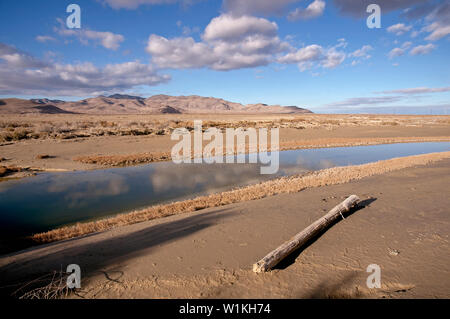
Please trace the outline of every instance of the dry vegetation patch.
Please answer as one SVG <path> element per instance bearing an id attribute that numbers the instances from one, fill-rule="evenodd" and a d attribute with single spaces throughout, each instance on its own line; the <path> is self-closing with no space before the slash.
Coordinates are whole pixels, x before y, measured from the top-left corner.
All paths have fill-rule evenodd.
<path id="1" fill-rule="evenodd" d="M 166 161 L 170 160 L 170 153 L 158 152 L 154 153 L 133 154 L 127 155 L 97 155 L 79 156 L 74 158 L 75 161 L 77 161 L 88 164 L 95 164 L 107 166 L 125 166 L 162 161 Z"/>
<path id="2" fill-rule="evenodd" d="M 417 116 L 385 115 L 355 115 L 285 114 L 245 115 L 245 120 L 242 119 L 242 115 L 220 115 L 220 120 L 216 119 L 218 115 L 197 114 L 145 115 L 111 115 L 107 116 L 93 115 L 67 114 L 69 115 L 48 115 L 44 116 L 8 115 L 0 122 L 0 142 L 16 141 L 28 139 L 62 139 L 85 138 L 103 136 L 128 136 L 169 135 L 177 128 L 181 127 L 193 129 L 193 121 L 197 119 L 203 119 L 203 128 L 216 127 L 220 129 L 241 127 L 246 128 L 291 128 L 300 129 L 320 127 L 330 129 L 339 127 L 360 126 L 421 126 L 450 125 L 450 120 L 448 116 Z"/>
<path id="3" fill-rule="evenodd" d="M 23 169 L 19 167 L 11 166 L 0 166 L 0 177 L 4 177 L 10 174 L 18 172 L 21 172 Z"/>

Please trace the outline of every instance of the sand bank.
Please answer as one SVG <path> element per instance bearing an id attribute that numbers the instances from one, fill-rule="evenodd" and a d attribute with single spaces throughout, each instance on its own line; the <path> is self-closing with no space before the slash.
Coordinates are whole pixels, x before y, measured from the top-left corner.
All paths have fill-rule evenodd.
<path id="1" fill-rule="evenodd" d="M 356 168 L 357 175 L 363 178 L 345 183 L 305 189 L 301 192 L 285 193 L 269 197 L 162 218 L 113 229 L 81 238 L 48 244 L 0 258 L 0 270 L 1 286 L 26 282 L 72 263 L 78 263 L 82 270 L 82 288 L 78 295 L 87 298 L 340 298 L 450 298 L 450 223 L 448 190 L 450 186 L 450 159 L 430 163 L 432 158 L 437 159 L 436 155 L 429 155 L 427 159 L 422 156 L 418 167 L 408 167 L 411 162 L 421 158 L 391 160 L 396 166 L 383 174 L 378 174 L 387 163 Z M 352 193 L 359 195 L 366 206 L 335 225 L 303 251 L 298 252 L 272 272 L 264 274 L 254 274 L 251 269 L 253 263 L 311 223 Z M 367 289 L 367 265 L 376 263 L 381 267 L 381 289 Z M 334 176 L 348 178 L 351 172 L 337 168 Z"/>

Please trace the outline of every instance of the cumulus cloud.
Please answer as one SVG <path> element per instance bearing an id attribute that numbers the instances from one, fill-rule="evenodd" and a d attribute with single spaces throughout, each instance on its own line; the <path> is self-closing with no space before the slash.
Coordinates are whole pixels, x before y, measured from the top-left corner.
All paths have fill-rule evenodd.
<path id="1" fill-rule="evenodd" d="M 200 68 L 205 67 L 217 70 L 229 70 L 267 65 L 271 62 L 273 55 L 286 50 L 290 47 L 288 43 L 281 41 L 277 35 L 278 26 L 274 23 L 262 18 L 247 16 L 233 16 L 228 13 L 212 19 L 201 36 L 203 41 L 199 42 L 190 37 L 185 38 L 181 37 L 170 39 L 156 35 L 150 35 L 146 50 L 152 57 L 152 62 L 162 68 Z"/>
<path id="2" fill-rule="evenodd" d="M 391 60 L 392 59 L 396 57 L 401 56 L 405 54 L 405 50 L 402 48 L 396 48 L 392 49 L 388 54 L 388 56 Z"/>
<path id="3" fill-rule="evenodd" d="M 9 45 L 0 43 L 0 94 L 25 94 L 78 95 L 101 94 L 105 92 L 122 91 L 140 85 L 155 85 L 166 82 L 171 78 L 166 75 L 159 75 L 153 66 L 135 61 L 117 64 L 109 64 L 102 68 L 97 67 L 91 63 L 65 64 L 53 63 L 42 61 Z"/>
<path id="4" fill-rule="evenodd" d="M 321 0 L 314 0 L 313 2 L 308 5 L 305 9 L 301 8 L 297 8 L 293 11 L 289 13 L 288 18 L 288 19 L 292 21 L 299 20 L 305 20 L 314 18 L 318 17 L 322 15 L 324 11 L 326 6 L 325 1 Z"/>
<path id="5" fill-rule="evenodd" d="M 46 63 L 24 52 L 19 50 L 12 46 L 10 46 L 0 42 L 0 59 L 4 61 L 10 68 L 40 68 L 48 66 Z"/>
<path id="6" fill-rule="evenodd" d="M 356 50 L 349 55 L 352 57 L 362 57 L 366 59 L 370 58 L 371 57 L 370 54 L 367 53 L 372 50 L 373 50 L 373 47 L 369 45 L 365 45 L 359 49 Z"/>
<path id="7" fill-rule="evenodd" d="M 161 68 L 208 68 L 222 71 L 263 66 L 273 62 L 285 64 L 297 64 L 301 71 L 315 67 L 334 68 L 342 63 L 347 56 L 342 50 L 347 44 L 344 39 L 338 40 L 338 44 L 332 47 L 326 48 L 316 44 L 312 44 L 300 49 L 296 49 L 287 42 L 281 41 L 277 34 L 278 28 L 277 24 L 266 19 L 250 16 L 238 16 L 227 13 L 213 19 L 205 29 L 201 37 L 202 41 L 196 41 L 191 37 L 179 37 L 170 39 L 157 35 L 150 35 L 146 50 L 152 56 L 152 62 Z"/>
<path id="8" fill-rule="evenodd" d="M 345 59 L 346 55 L 343 51 L 339 51 L 338 48 L 342 46 L 342 41 L 338 45 L 327 49 L 321 46 L 316 44 L 310 45 L 288 53 L 285 55 L 278 58 L 277 62 L 285 64 L 291 64 L 296 63 L 301 71 L 305 71 L 314 67 L 334 68 L 341 64 Z"/>
<path id="9" fill-rule="evenodd" d="M 372 56 L 368 53 L 373 50 L 373 47 L 369 45 L 365 45 L 360 48 L 349 54 L 349 57 L 354 58 L 354 59 L 351 64 L 354 66 L 360 63 L 364 60 L 370 59 L 371 57 Z"/>
<path id="10" fill-rule="evenodd" d="M 212 64 L 217 60 L 215 56 L 213 56 L 213 49 L 205 43 L 197 42 L 192 38 L 180 38 L 168 39 L 164 37 L 156 35 L 151 35 L 149 38 L 146 51 L 152 55 L 152 62 L 162 68 L 172 68 L 176 69 L 191 68 L 201 68 Z"/>
<path id="11" fill-rule="evenodd" d="M 323 47 L 319 45 L 314 44 L 298 49 L 297 51 L 289 53 L 279 58 L 278 62 L 286 64 L 298 63 L 302 63 L 310 61 L 316 61 L 320 59 L 323 55 Z"/>
<path id="12" fill-rule="evenodd" d="M 207 41 L 220 40 L 238 40 L 251 35 L 260 34 L 268 36 L 276 36 L 278 28 L 277 24 L 266 19 L 249 16 L 236 17 L 227 14 L 214 18 L 213 18 L 206 28 L 202 38 Z"/>
<path id="13" fill-rule="evenodd" d="M 435 47 L 435 45 L 431 44 L 424 45 L 420 45 L 415 47 L 411 49 L 410 54 L 413 55 L 424 55 L 430 53 Z"/>
<path id="14" fill-rule="evenodd" d="M 122 35 L 109 32 L 96 31 L 87 29 L 67 29 L 62 25 L 64 25 L 60 19 L 57 21 L 61 24 L 61 28 L 55 28 L 54 31 L 61 36 L 73 36 L 77 38 L 82 43 L 86 45 L 91 41 L 100 45 L 107 49 L 113 50 L 117 50 L 125 39 Z"/>
<path id="15" fill-rule="evenodd" d="M 412 43 L 413 42 L 407 41 L 402 44 L 402 48 L 407 49 L 411 47 Z"/>
<path id="16" fill-rule="evenodd" d="M 408 26 L 402 23 L 398 23 L 387 28 L 387 31 L 396 35 L 401 35 L 411 30 L 412 26 Z"/>

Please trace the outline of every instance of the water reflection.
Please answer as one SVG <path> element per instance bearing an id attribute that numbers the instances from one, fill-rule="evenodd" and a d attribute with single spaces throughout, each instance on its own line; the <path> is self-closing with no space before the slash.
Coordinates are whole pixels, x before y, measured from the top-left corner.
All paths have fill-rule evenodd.
<path id="1" fill-rule="evenodd" d="M 280 152 L 280 169 L 276 175 L 260 175 L 260 164 L 190 164 L 156 163 L 142 166 L 79 172 L 53 173 L 38 174 L 34 177 L 0 183 L 0 236 L 18 236 L 44 231 L 58 226 L 124 212 L 159 203 L 168 202 L 231 189 L 235 187 L 256 183 L 281 176 L 303 174 L 310 171 L 338 166 L 356 165 L 390 158 L 450 150 L 450 142 L 439 143 L 416 143 L 317 149 L 286 151 Z"/>
<path id="2" fill-rule="evenodd" d="M 191 164 L 180 164 L 175 167 L 170 163 L 165 163 L 162 165 L 158 165 L 150 175 L 151 184 L 155 193 L 162 193 L 170 191 L 176 191 L 182 190 L 189 192 L 202 190 L 206 193 L 210 193 L 224 186 L 231 185 L 240 185 L 258 182 L 261 178 L 259 172 L 259 166 L 255 164 L 217 164 L 213 165 Z"/>
<path id="3" fill-rule="evenodd" d="M 72 208 L 78 206 L 85 206 L 93 198 L 115 196 L 129 192 L 129 187 L 124 176 L 109 172 L 106 172 L 100 176 L 94 175 L 85 175 L 81 178 L 73 178 L 73 176 L 61 175 L 53 175 L 49 177 L 47 192 L 62 196 L 67 203 L 68 207 Z"/>

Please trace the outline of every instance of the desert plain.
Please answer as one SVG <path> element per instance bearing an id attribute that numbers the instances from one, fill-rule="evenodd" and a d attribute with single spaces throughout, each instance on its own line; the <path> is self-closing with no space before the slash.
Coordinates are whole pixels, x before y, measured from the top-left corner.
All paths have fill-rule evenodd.
<path id="1" fill-rule="evenodd" d="M 355 166 L 326 169 L 303 176 L 283 178 L 226 192 L 140 210 L 102 220 L 63 227 L 33 236 L 36 246 L 0 256 L 1 294 L 18 297 L 113 298 L 450 298 L 450 292 L 450 195 L 450 152 L 444 152 L 400 158 Z M 30 176 L 38 172 L 85 170 L 137 165 L 170 160 L 170 151 L 175 142 L 169 137 L 176 127 L 192 127 L 194 120 L 202 120 L 204 127 L 280 128 L 280 150 L 398 143 L 450 141 L 450 116 L 399 115 L 279 114 L 143 114 L 139 115 L 59 114 L 4 114 L 0 121 L 0 167 L 3 181 Z M 357 194 L 361 199 L 360 206 L 314 241 L 285 260 L 271 272 L 260 274 L 252 273 L 252 264 L 310 224 L 351 194 Z M 55 283 L 54 274 L 70 261 L 83 268 L 82 289 L 69 293 Z M 371 264 L 379 264 L 382 270 L 381 289 L 368 289 L 366 267 Z"/>

